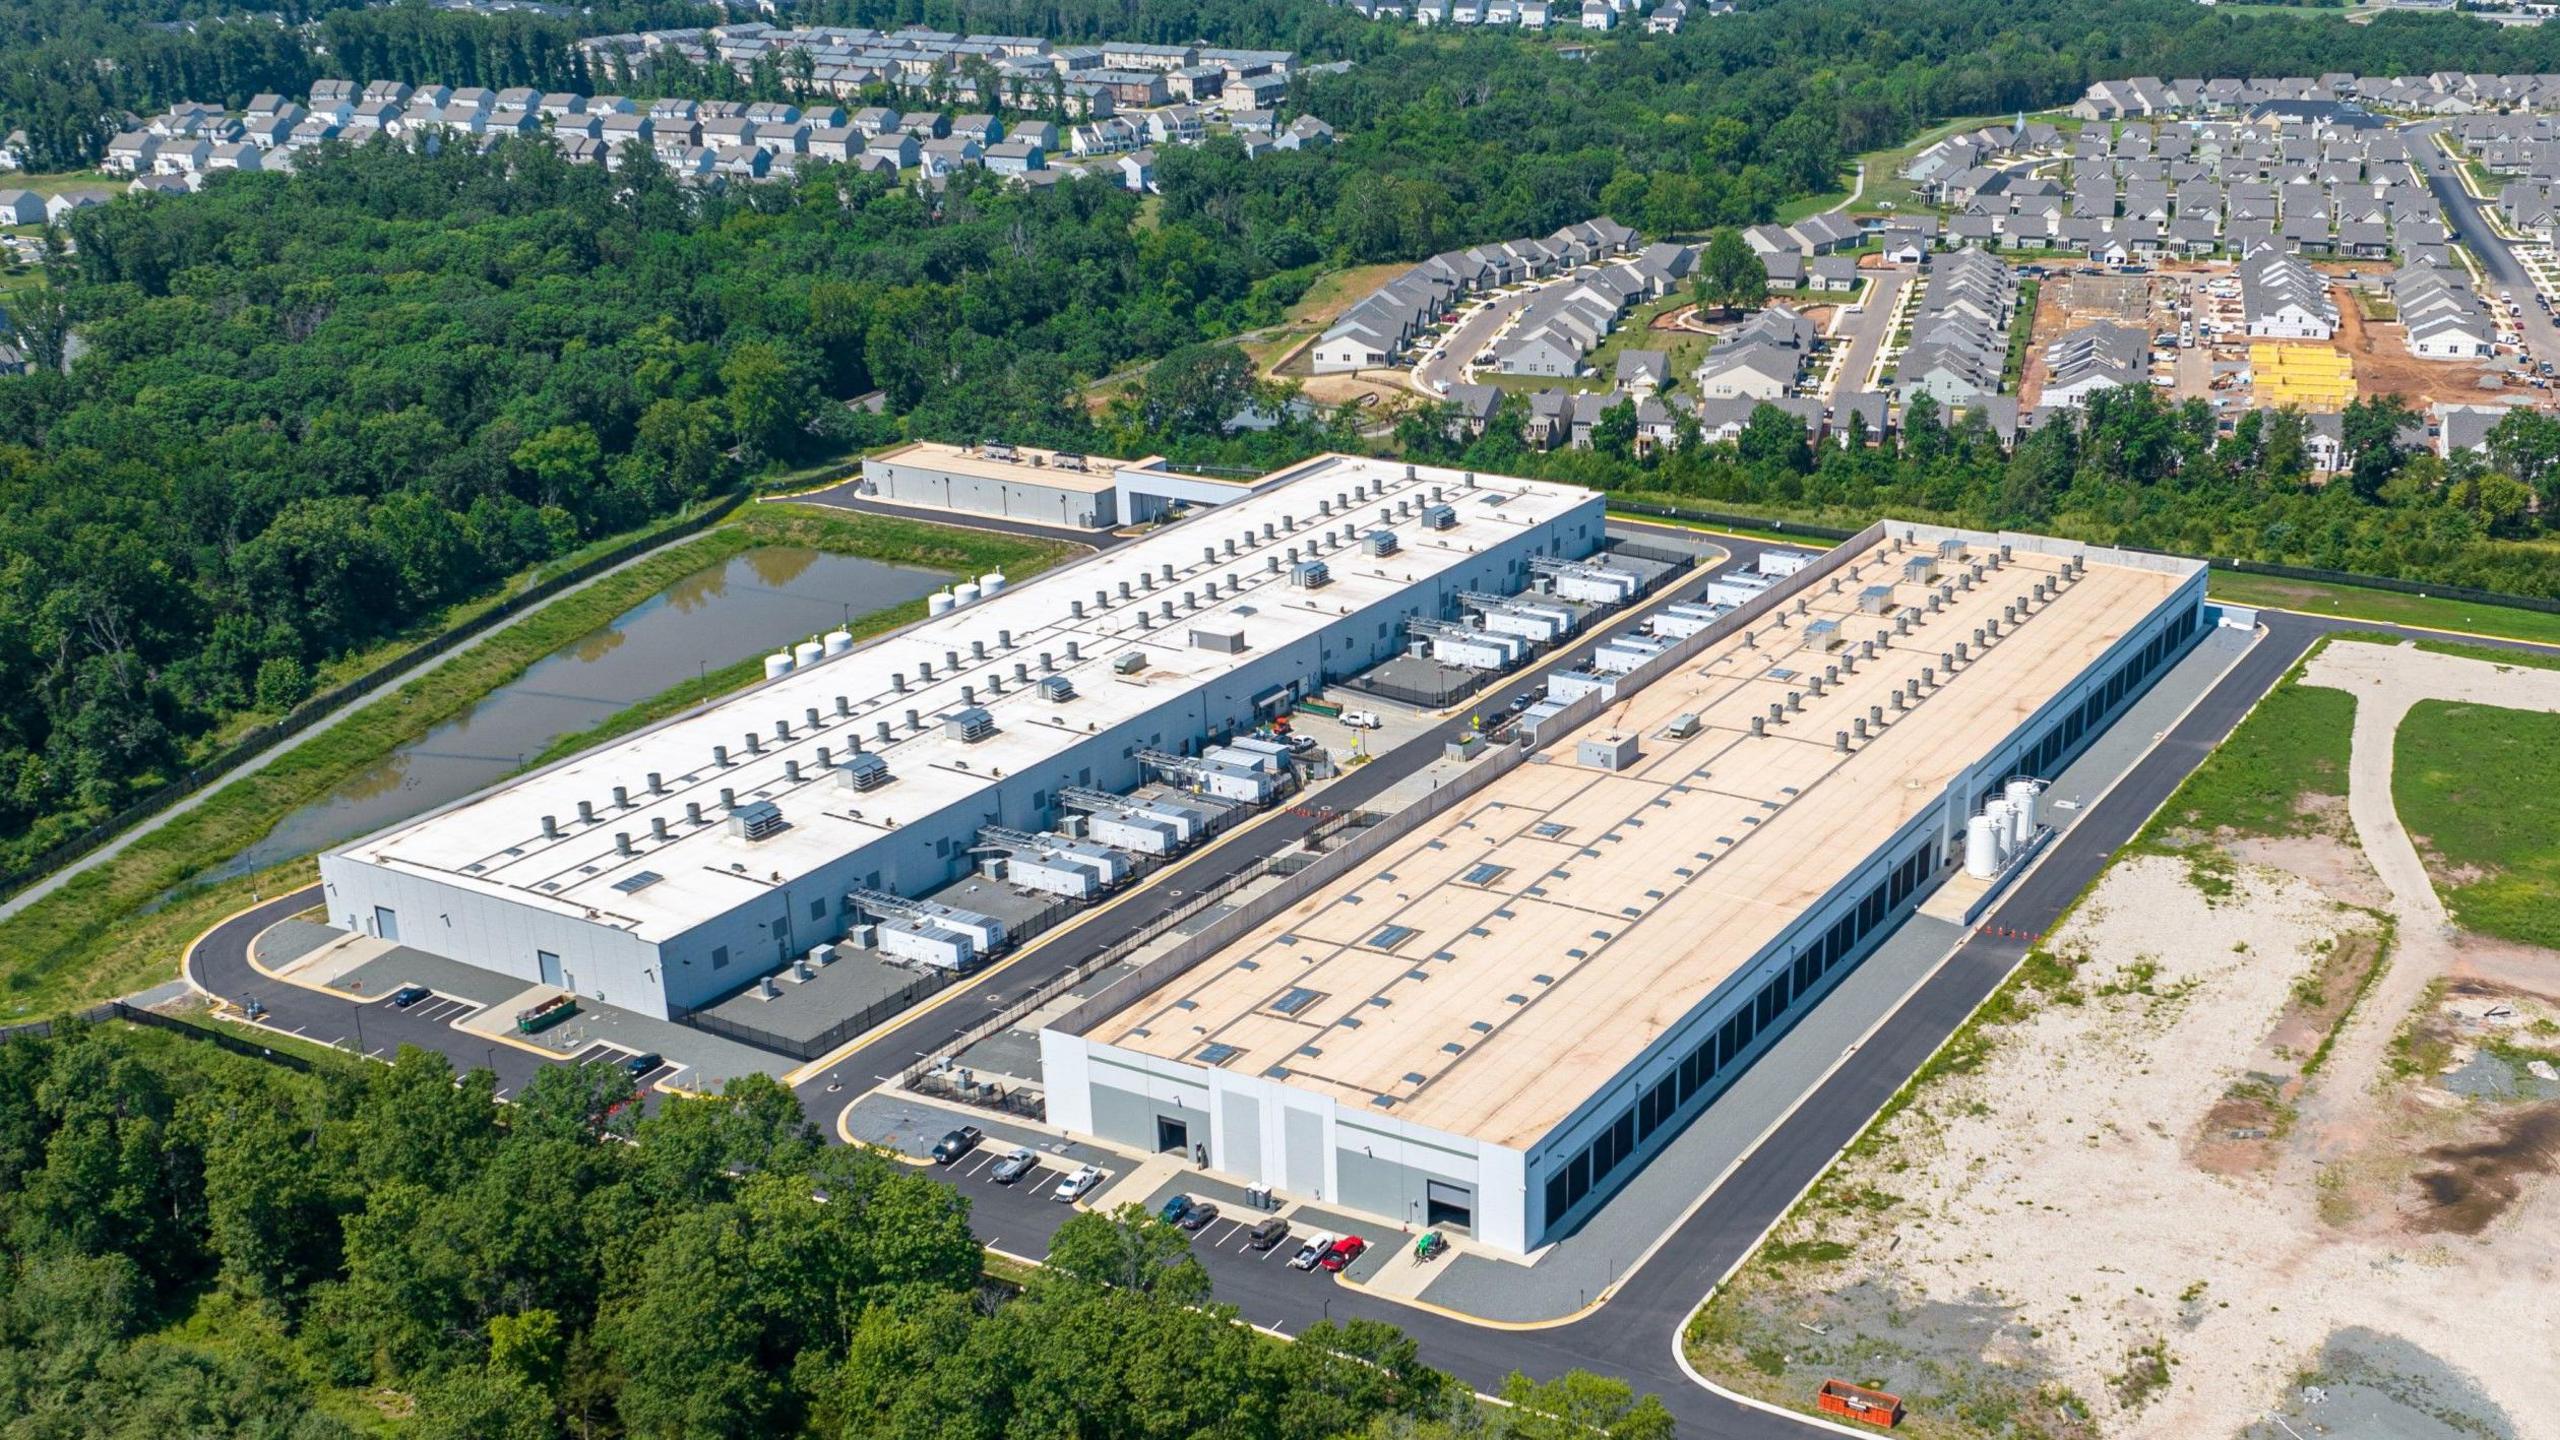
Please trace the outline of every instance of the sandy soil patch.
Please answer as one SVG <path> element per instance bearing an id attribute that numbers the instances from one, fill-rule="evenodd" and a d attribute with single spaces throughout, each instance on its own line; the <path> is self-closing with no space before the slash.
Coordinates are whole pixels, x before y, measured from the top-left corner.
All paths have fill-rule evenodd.
<path id="1" fill-rule="evenodd" d="M 1904 1393 L 1916 1435 L 2195 1436 L 2551 1437 L 2560 1426 L 2542 1395 L 2560 1368 L 2551 1300 L 2560 1268 L 2560 955 L 2454 931 L 2390 802 L 2394 733 L 2413 702 L 2430 697 L 2560 709 L 2560 676 L 2408 649 L 2338 642 L 2315 658 L 2304 679 L 2357 694 L 2346 812 L 2302 837 L 2236 841 L 2204 885 L 2188 856 L 2123 857 L 1989 1014 L 1998 1022 L 1959 1042 L 1912 1103 L 1851 1153 L 1699 1322 L 1695 1352 L 1724 1381 L 1797 1406 L 1830 1374 Z"/>
<path id="2" fill-rule="evenodd" d="M 2306 880 L 2262 865 L 2240 870 L 2233 895 L 2208 904 L 2175 858 L 2138 858 L 2118 864 L 2055 944 L 2078 965 L 1979 1069 L 1936 1084 L 1825 1187 L 1827 1196 L 1773 1239 L 1809 1258 L 1777 1283 L 1736 1290 L 1734 1349 L 1758 1355 L 1756 1375 L 1778 1399 L 1835 1372 L 1917 1396 L 1913 1434 L 1981 1434 L 2042 1407 L 2053 1434 L 2180 1437 L 2231 1433 L 2279 1399 L 2341 1329 L 2365 1325 L 2453 1366 L 2520 1435 L 2560 1433 L 2534 1412 L 2553 1354 L 2547 1314 L 2560 1216 L 2528 1156 L 2547 1155 L 2555 1130 L 2516 1111 L 2478 1134 L 2462 1110 L 2374 1103 L 2363 1080 L 2325 1071 L 2309 1084 L 2363 1097 L 2360 1134 L 2307 1135 L 2297 1110 L 2300 1076 L 2264 1070 L 2299 986 L 2340 942 L 2375 931 L 2371 916 L 2340 905 Z M 2449 1192 L 2445 1205 L 2418 1200 L 2430 1186 Z"/>
<path id="3" fill-rule="evenodd" d="M 2494 371 L 2483 363 L 2421 359 L 2408 352 L 2406 327 L 2396 322 L 2366 321 L 2351 292 L 2332 291 L 2342 317 L 2333 345 L 2354 360 L 2358 392 L 2365 395 L 2399 394 L 2419 409 L 2436 402 L 2479 403 L 2507 398 L 2506 386 L 2482 387 L 2479 380 Z"/>

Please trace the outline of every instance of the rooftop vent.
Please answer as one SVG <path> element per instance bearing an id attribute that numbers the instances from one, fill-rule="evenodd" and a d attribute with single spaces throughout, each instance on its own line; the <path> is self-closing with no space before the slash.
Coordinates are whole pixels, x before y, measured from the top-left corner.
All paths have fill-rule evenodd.
<path id="1" fill-rule="evenodd" d="M 1037 685 L 1043 698 L 1055 702 L 1060 702 L 1073 698 L 1076 692 L 1072 680 L 1066 676 L 1053 674 L 1042 678 Z"/>
<path id="2" fill-rule="evenodd" d="M 769 801 L 758 800 L 749 802 L 732 810 L 729 817 L 732 832 L 752 842 L 766 840 L 788 827 L 779 806 Z"/>
<path id="3" fill-rule="evenodd" d="M 839 771 L 841 785 L 856 791 L 869 791 L 887 785 L 893 778 L 887 763 L 878 753 L 865 751 L 851 754 Z"/>
<path id="4" fill-rule="evenodd" d="M 953 712 L 944 719 L 944 729 L 948 737 L 966 743 L 976 743 L 994 735 L 996 728 L 993 717 L 984 707 L 967 706 Z"/>
<path id="5" fill-rule="evenodd" d="M 1363 539 L 1367 552 L 1373 557 L 1382 557 L 1396 553 L 1398 546 L 1397 536 L 1390 530 L 1376 530 L 1368 533 Z"/>

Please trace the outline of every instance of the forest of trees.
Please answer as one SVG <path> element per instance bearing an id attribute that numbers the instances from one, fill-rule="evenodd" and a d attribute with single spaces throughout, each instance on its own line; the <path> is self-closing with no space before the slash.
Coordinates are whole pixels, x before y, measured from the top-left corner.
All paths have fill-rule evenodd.
<path id="1" fill-rule="evenodd" d="M 79 335 L 81 362 L 0 382 L 0 864 L 40 852 L 155 783 L 241 713 L 289 708 L 322 666 L 525 567 L 653 518 L 769 464 L 828 456 L 899 435 L 1017 439 L 1245 466 L 1363 442 L 1347 417 L 1303 415 L 1205 343 L 1275 322 L 1323 269 L 1552 229 L 1602 213 L 1665 234 L 1766 217 L 1782 199 L 1834 183 L 1843 159 L 1941 116 L 2061 102 L 2098 75 L 2560 68 L 2560 34 L 2405 14 L 2357 26 L 2151 0 L 1952 0 L 1936 6 L 1777 0 L 1669 36 L 1606 36 L 1584 64 L 1535 39 L 1378 25 L 1312 0 L 824 0 L 809 19 L 1285 45 L 1357 63 L 1298 81 L 1293 100 L 1341 128 L 1336 147 L 1248 159 L 1229 139 L 1161 155 L 1158 205 L 1098 183 L 1018 193 L 975 171 L 936 197 L 818 167 L 804 179 L 704 197 L 644 165 L 613 176 L 518 142 L 485 157 L 371 147 L 311 156 L 303 176 L 230 175 L 190 198 L 137 198 L 78 215 L 72 255 L 8 305 L 23 347 L 50 363 Z M 304 2 L 278 15 L 215 21 L 212 0 L 0 0 L 2 118 L 28 125 L 40 160 L 94 144 L 122 107 L 300 89 L 321 72 L 465 83 L 577 84 L 576 33 L 716 17 L 690 0 L 625 0 L 566 17 Z M 2494 504 L 2438 502 L 2469 482 L 2349 507 L 2260 464 L 2103 469 L 2041 452 L 2032 484 L 1952 441 L 1946 452 L 1826 458 L 1802 474 L 1766 474 L 1698 452 L 1643 471 L 1601 456 L 1543 459 L 1625 488 L 1848 509 L 1871 502 L 2547 592 L 2531 563 L 2480 541 L 2530 520 L 2479 518 Z M 1161 362 L 1152 387 L 1090 412 L 1082 385 Z M 1244 405 L 1277 406 L 1279 430 L 1229 438 L 1220 424 Z M 836 403 L 879 389 L 883 416 Z"/>
<path id="2" fill-rule="evenodd" d="M 1183 225 L 1137 226 L 1138 197 L 1105 183 L 1024 192 L 972 171 L 932 204 L 893 182 L 838 169 L 729 198 L 702 198 L 644 166 L 610 175 L 522 142 L 492 156 L 411 154 L 386 144 L 314 157 L 299 176 L 236 175 L 194 197 L 128 200 L 80 213 L 59 286 L 12 302 L 22 330 L 75 325 L 87 348 L 75 366 L 0 381 L 0 832 L 28 847 L 117 804 L 235 712 L 292 705 L 321 664 L 516 571 L 725 487 L 767 460 L 840 452 L 898 432 L 1065 440 L 1086 433 L 1076 382 L 1278 314 L 1313 271 L 1278 276 Z M 881 389 L 889 420 L 836 402 Z"/>
<path id="3" fill-rule="evenodd" d="M 2349 472 L 2319 484 L 2308 466 L 2303 416 L 2291 411 L 2246 411 L 2229 435 L 2218 435 L 2215 413 L 2200 400 L 2172 406 L 2146 385 L 2097 393 L 2080 425 L 2064 421 L 2030 432 L 2007 452 L 1977 415 L 1950 424 L 1926 396 L 1914 402 L 1894 443 L 1808 446 L 1802 420 L 1764 405 L 1735 442 L 1698 444 L 1693 421 L 1685 442 L 1661 454 L 1635 455 L 1633 405 L 1622 406 L 1621 424 L 1597 425 L 1593 449 L 1534 452 L 1519 438 L 1526 411 L 1516 396 L 1483 436 L 1461 445 L 1449 436 L 1444 412 L 1416 410 L 1398 428 L 1406 454 L 1500 472 L 1532 474 L 1658 499 L 1759 508 L 1857 526 L 1879 514 L 1989 528 L 2014 527 L 2193 555 L 2241 558 L 2476 586 L 2511 593 L 2560 598 L 2560 547 L 2524 543 L 2560 530 L 2560 418 L 2519 409 L 2494 432 L 2488 455 L 2460 451 L 2450 461 L 2394 443 L 2419 420 L 2394 396 L 2352 403 L 2343 418 Z"/>
<path id="4" fill-rule="evenodd" d="M 406 1049 L 392 1066 L 350 1063 L 299 1074 L 162 1032 L 72 1027 L 63 1037 L 0 1044 L 0 1430 L 25 1440 L 164 1440 L 176 1436 L 312 1440 L 384 1434 L 426 1440 L 765 1440 L 795 1436 L 875 1440 L 1349 1440 L 1669 1440 L 1669 1415 L 1620 1383 L 1577 1373 L 1506 1389 L 1514 1408 L 1489 1407 L 1418 1359 L 1411 1340 L 1378 1322 L 1320 1323 L 1285 1345 L 1241 1328 L 1216 1301 L 1182 1231 L 1133 1212 L 1078 1215 L 1057 1233 L 1051 1264 L 1018 1290 L 987 1284 L 959 1193 L 873 1150 L 825 1145 L 788 1090 L 757 1076 L 718 1098 L 665 1097 L 642 1119 L 619 1067 L 554 1065 L 502 1106 L 485 1070 L 457 1076 L 443 1057 Z"/>

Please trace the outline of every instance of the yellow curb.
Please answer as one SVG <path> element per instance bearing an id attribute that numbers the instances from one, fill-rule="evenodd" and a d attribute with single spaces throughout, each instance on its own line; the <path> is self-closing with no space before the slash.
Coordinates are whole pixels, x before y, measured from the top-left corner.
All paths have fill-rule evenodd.
<path id="1" fill-rule="evenodd" d="M 381 997 L 359 997 L 321 985 L 317 985 L 271 970 L 259 963 L 256 957 L 256 940 L 275 927 L 271 925 L 250 936 L 250 942 L 244 949 L 248 962 L 254 970 L 276 983 L 289 985 L 356 1005 L 363 1005 L 371 1003 Z M 571 1057 L 508 1034 L 464 1030 L 457 1027 L 447 1027 L 454 1030 L 455 1034 L 486 1043 L 503 1044 L 548 1060 L 566 1062 Z M 205 937 L 201 936 L 188 948 L 186 964 L 192 968 L 194 950 Z M 258 908 L 266 902 L 261 902 L 236 913 L 232 918 Z M 202 986 L 196 986 L 200 991 L 210 996 L 213 992 L 202 990 Z M 221 923 L 228 923 L 227 919 L 212 928 L 219 928 Z M 209 928 L 205 935 L 209 935 L 213 932 Z M 189 975 L 190 985 L 195 983 Z M 289 1031 L 278 1031 L 287 1034 L 294 1033 Z M 488 1007 L 482 1005 L 481 1010 L 485 1011 Z"/>
<path id="2" fill-rule="evenodd" d="M 195 977 L 194 971 L 197 952 L 211 935 L 225 926 L 275 901 L 259 899 L 215 921 L 189 943 L 180 955 L 179 975 L 198 993 L 219 1001 L 223 999 L 200 983 Z M 267 974 L 257 963 L 255 956 L 255 940 L 266 931 L 262 929 L 250 938 L 250 943 L 243 948 L 252 966 Z M 276 898 L 282 900 L 304 892 L 298 889 Z M 306 890 L 319 890 L 316 882 Z"/>

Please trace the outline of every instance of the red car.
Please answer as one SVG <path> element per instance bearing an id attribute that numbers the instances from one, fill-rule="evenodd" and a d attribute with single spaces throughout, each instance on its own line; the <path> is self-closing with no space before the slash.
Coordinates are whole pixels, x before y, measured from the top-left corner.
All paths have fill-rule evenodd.
<path id="1" fill-rule="evenodd" d="M 1329 1272 L 1342 1272 L 1366 1250 L 1366 1241 L 1359 1236 L 1348 1236 L 1337 1241 L 1319 1261 L 1320 1268 Z"/>

